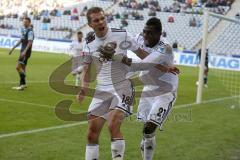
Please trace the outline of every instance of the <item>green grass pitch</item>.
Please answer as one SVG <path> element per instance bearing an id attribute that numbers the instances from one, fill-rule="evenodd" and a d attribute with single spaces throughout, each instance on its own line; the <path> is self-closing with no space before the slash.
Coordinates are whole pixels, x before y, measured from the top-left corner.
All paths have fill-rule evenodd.
<path id="1" fill-rule="evenodd" d="M 62 120 L 57 117 L 54 111 L 55 106 L 60 100 L 68 99 L 73 101 L 72 108 L 76 114 L 86 111 L 91 100 L 90 98 L 86 99 L 80 106 L 75 100 L 75 96 L 62 94 L 55 91 L 50 88 L 48 83 L 49 77 L 55 69 L 70 58 L 66 55 L 52 54 L 33 52 L 27 68 L 27 74 L 28 88 L 23 91 L 12 90 L 11 87 L 18 85 L 18 75 L 15 68 L 19 52 L 17 50 L 13 55 L 9 56 L 6 49 L 0 49 L 0 160 L 84 160 L 87 123 L 84 123 L 63 128 L 61 127 L 50 130 L 40 130 L 32 133 L 33 130 L 78 123 L 76 122 L 67 122 Z M 187 104 L 191 104 L 195 102 L 196 92 L 196 83 L 198 72 L 197 68 L 184 67 L 180 66 L 181 71 L 177 102 L 164 126 L 164 131 L 157 131 L 157 147 L 154 160 L 240 160 L 240 109 L 238 99 L 225 99 L 219 97 L 231 97 L 230 91 L 220 82 L 218 77 L 213 74 L 214 70 L 210 70 L 209 83 L 209 88 L 204 89 L 204 104 L 184 106 Z M 125 120 L 122 129 L 126 142 L 125 160 L 141 160 L 139 145 L 141 137 L 142 124 L 136 121 L 134 116 L 130 119 Z M 100 160 L 111 160 L 109 132 L 105 126 L 101 135 L 100 142 Z M 27 134 L 21 134 L 21 131 L 31 131 Z M 67 80 L 73 80 L 70 74 Z M 11 135 L 6 137 L 2 135 Z M 69 84 L 74 83 L 68 81 Z M 15 134 L 20 132 L 20 135 Z"/>

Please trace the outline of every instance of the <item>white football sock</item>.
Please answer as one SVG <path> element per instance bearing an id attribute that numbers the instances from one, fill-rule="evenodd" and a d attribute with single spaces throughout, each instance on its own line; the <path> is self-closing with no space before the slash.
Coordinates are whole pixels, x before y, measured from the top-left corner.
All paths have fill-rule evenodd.
<path id="1" fill-rule="evenodd" d="M 112 156 L 113 160 L 123 160 L 125 148 L 125 140 L 121 139 L 114 139 L 113 141 L 112 139 L 111 146 Z"/>
<path id="2" fill-rule="evenodd" d="M 91 145 L 87 145 L 86 147 L 85 160 L 98 160 L 99 158 L 99 145 L 98 144 L 95 144 Z"/>
<path id="3" fill-rule="evenodd" d="M 152 160 L 153 158 L 154 153 L 156 145 L 155 134 L 144 134 L 145 141 L 144 142 L 144 160 Z"/>

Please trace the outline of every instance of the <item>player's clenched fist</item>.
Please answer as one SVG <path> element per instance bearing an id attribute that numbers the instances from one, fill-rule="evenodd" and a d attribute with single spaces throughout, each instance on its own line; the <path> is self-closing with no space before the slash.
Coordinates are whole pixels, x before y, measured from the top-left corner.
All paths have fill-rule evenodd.
<path id="1" fill-rule="evenodd" d="M 108 43 L 106 45 L 102 45 L 99 47 L 100 57 L 108 60 L 111 60 L 114 55 L 116 47 L 116 43 L 115 42 L 112 42 Z"/>

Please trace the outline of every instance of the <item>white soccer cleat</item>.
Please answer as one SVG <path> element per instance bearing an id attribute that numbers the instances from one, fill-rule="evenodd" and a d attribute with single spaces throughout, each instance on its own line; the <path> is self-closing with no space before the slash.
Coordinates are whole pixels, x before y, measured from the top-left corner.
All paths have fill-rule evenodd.
<path id="1" fill-rule="evenodd" d="M 12 89 L 17 90 L 23 90 L 24 88 L 20 86 L 16 86 L 18 87 L 12 87 Z"/>
<path id="2" fill-rule="evenodd" d="M 26 88 L 27 88 L 27 87 L 26 83 L 25 85 L 21 85 L 21 87 Z"/>
<path id="3" fill-rule="evenodd" d="M 28 85 L 19 85 L 21 86 L 13 87 L 12 88 L 12 89 L 19 90 L 23 90 L 28 87 L 26 86 Z"/>

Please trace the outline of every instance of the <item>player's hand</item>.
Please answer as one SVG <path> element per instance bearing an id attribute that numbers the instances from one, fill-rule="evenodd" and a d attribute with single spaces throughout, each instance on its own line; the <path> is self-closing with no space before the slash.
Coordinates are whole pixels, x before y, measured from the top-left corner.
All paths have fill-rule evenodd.
<path id="1" fill-rule="evenodd" d="M 177 67 L 173 66 L 172 67 L 168 67 L 168 71 L 166 72 L 171 73 L 175 75 L 176 75 L 180 73 L 180 71 Z"/>
<path id="2" fill-rule="evenodd" d="M 100 57 L 108 60 L 112 59 L 112 58 L 114 55 L 116 47 L 116 43 L 112 42 L 113 43 L 107 43 L 107 44 L 103 46 L 101 45 L 98 50 L 99 50 L 100 54 Z"/>
<path id="3" fill-rule="evenodd" d="M 87 90 L 82 88 L 81 88 L 79 92 L 76 97 L 77 102 L 81 103 L 84 99 L 84 98 L 86 95 Z"/>

